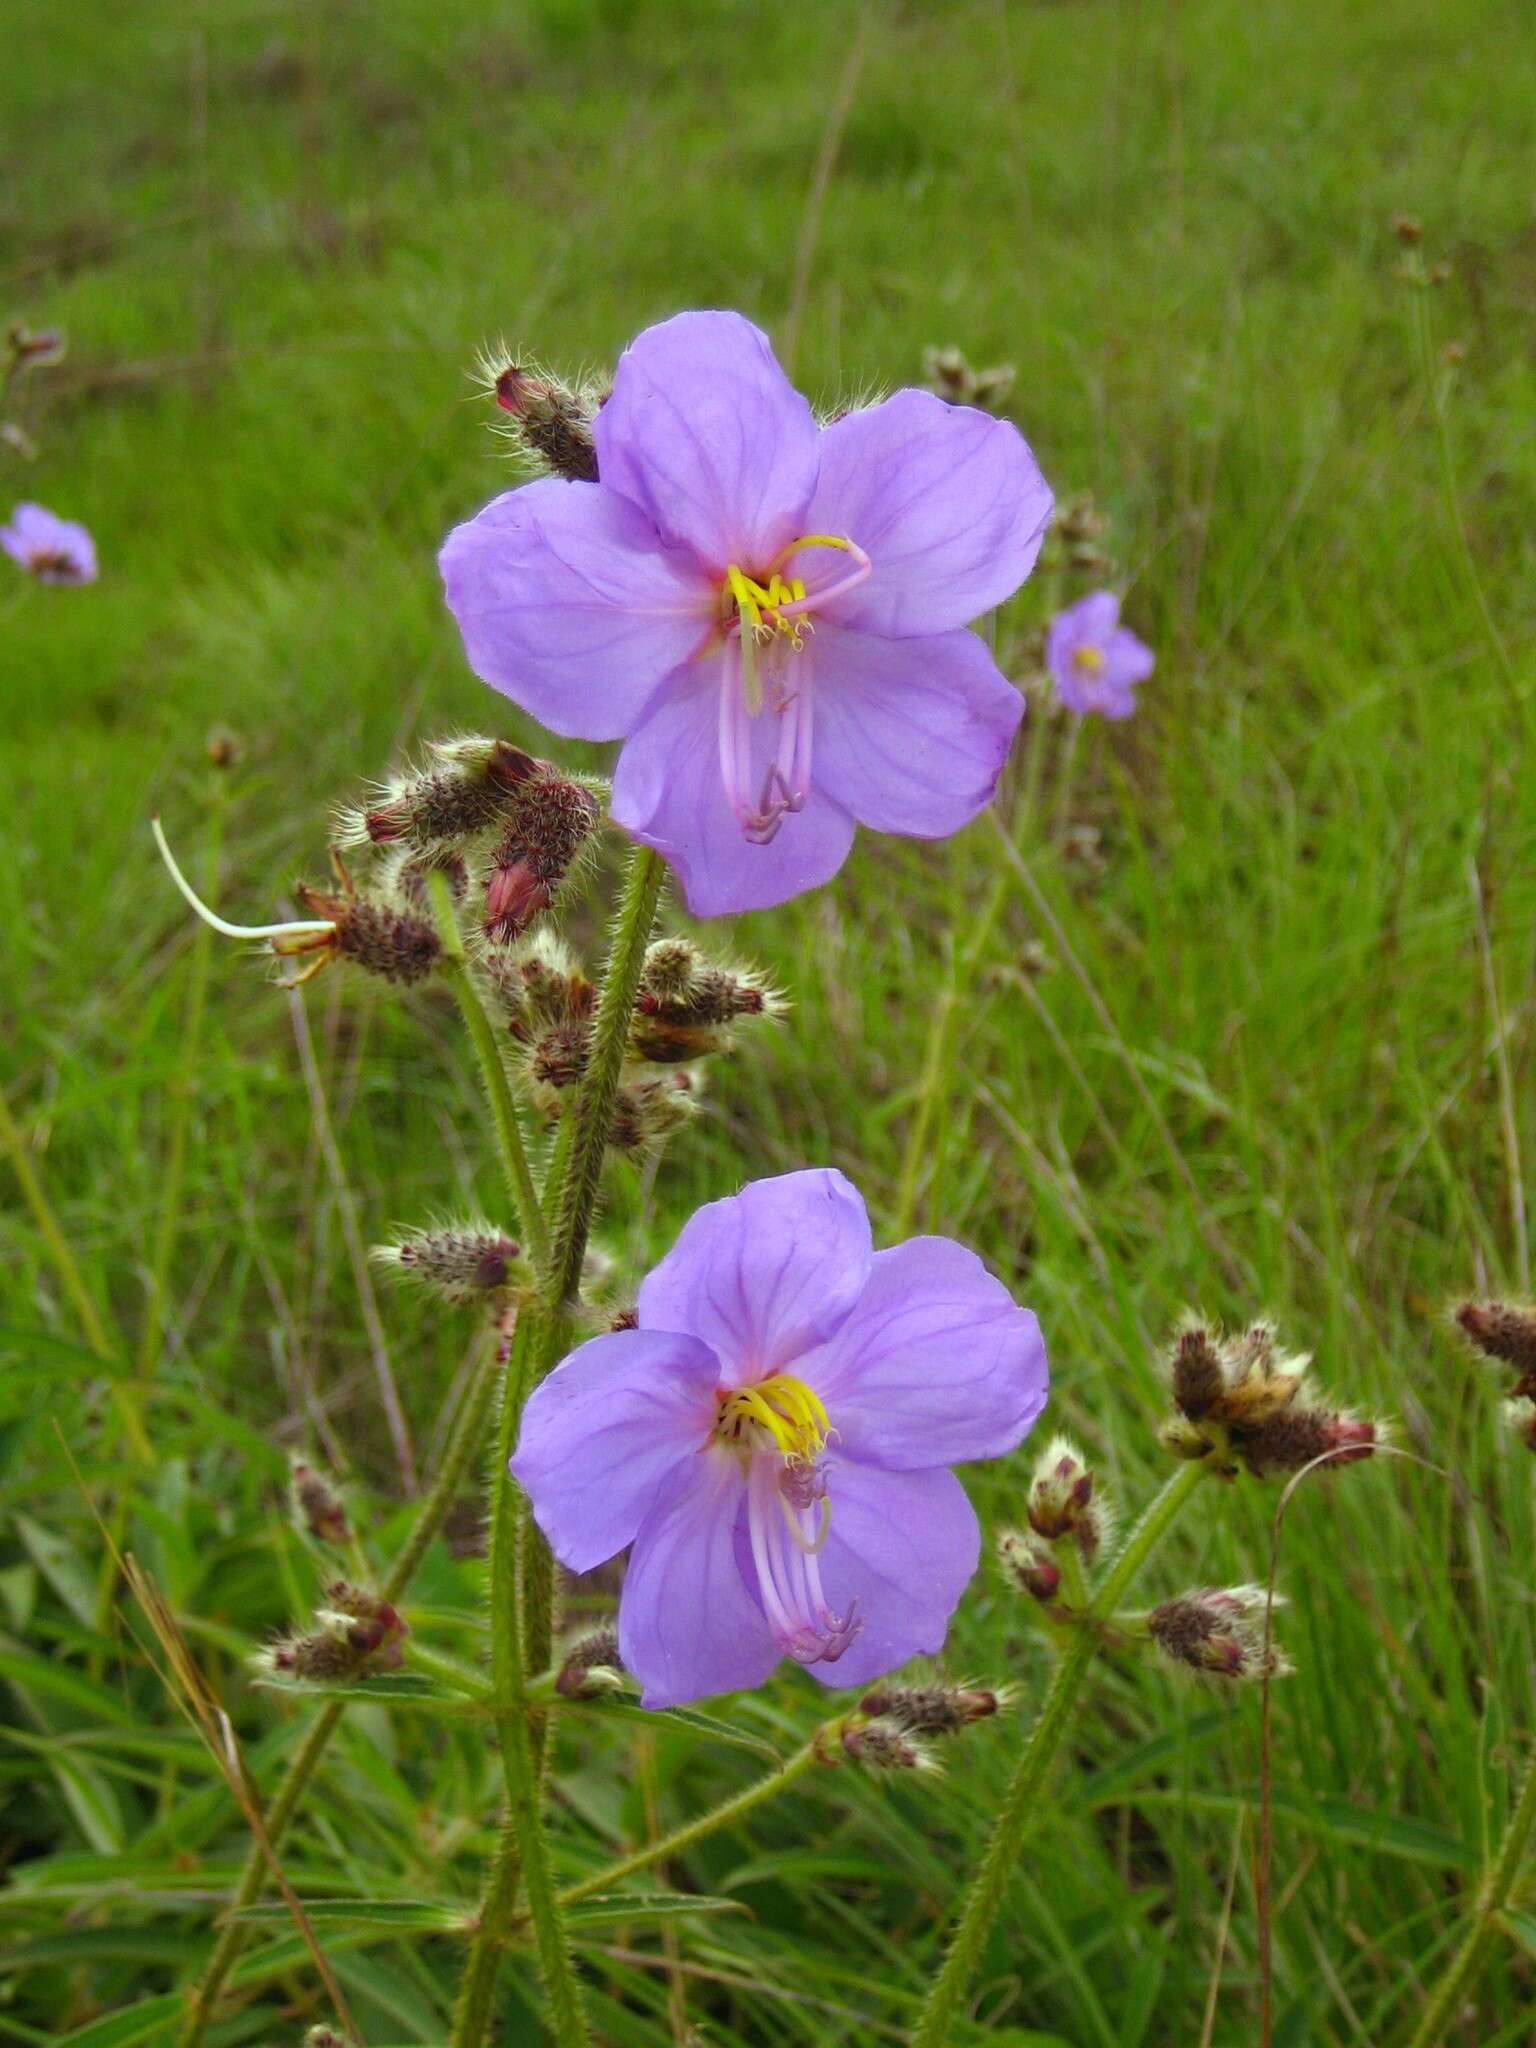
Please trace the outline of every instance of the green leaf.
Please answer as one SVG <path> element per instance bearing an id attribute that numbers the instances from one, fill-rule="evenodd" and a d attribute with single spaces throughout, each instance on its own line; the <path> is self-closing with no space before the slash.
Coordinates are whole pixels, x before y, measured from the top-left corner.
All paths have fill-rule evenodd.
<path id="1" fill-rule="evenodd" d="M 64 1539 L 17 1512 L 12 1517 L 12 1525 L 36 1567 L 77 1621 L 88 1629 L 95 1629 L 97 1594 L 94 1575 L 74 1547 Z"/>
<path id="2" fill-rule="evenodd" d="M 382 1672 L 347 1684 L 323 1684 L 295 1681 L 284 1676 L 264 1674 L 253 1682 L 261 1689 L 310 1700 L 354 1700 L 398 1706 L 416 1706 L 459 1715 L 486 1716 L 494 1711 L 488 1704 L 469 1699 L 416 1672 Z"/>
<path id="3" fill-rule="evenodd" d="M 599 1895 L 576 1902 L 566 1909 L 565 1918 L 572 1929 L 617 1923 L 642 1923 L 648 1920 L 668 1920 L 700 1913 L 746 1912 L 748 1908 L 740 1901 L 711 1896 L 665 1893 Z"/>
<path id="4" fill-rule="evenodd" d="M 166 2038 L 169 2028 L 186 2009 L 183 1994 L 171 1993 L 141 2001 L 135 2005 L 104 2015 L 82 2027 L 57 2037 L 55 2048 L 131 2048 L 131 2044 Z"/>
<path id="5" fill-rule="evenodd" d="M 554 1710 L 562 1712 L 586 1712 L 598 1718 L 634 1722 L 647 1728 L 654 1734 L 673 1730 L 746 1749 L 774 1763 L 781 1761 L 777 1751 L 760 1737 L 749 1734 L 732 1724 L 689 1708 L 647 1709 L 632 1701 L 612 1695 L 590 1700 L 568 1700 L 556 1697 L 548 1703 Z"/>
<path id="6" fill-rule="evenodd" d="M 329 1898 L 299 1899 L 306 1917 L 315 1930 L 355 1927 L 376 1927 L 396 1930 L 465 1932 L 473 1917 L 473 1907 L 438 1901 Z M 234 1911 L 227 1917 L 255 1924 L 291 1924 L 292 1917 L 285 1903 L 261 1903 Z"/>

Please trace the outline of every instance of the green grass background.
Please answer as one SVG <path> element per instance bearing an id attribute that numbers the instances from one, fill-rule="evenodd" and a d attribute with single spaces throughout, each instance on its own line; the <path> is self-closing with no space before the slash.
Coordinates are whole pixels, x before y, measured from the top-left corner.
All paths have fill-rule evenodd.
<path id="1" fill-rule="evenodd" d="M 468 370 L 493 337 L 579 367 L 680 305 L 733 304 L 765 322 L 818 397 L 915 380 L 928 342 L 1019 366 L 1011 408 L 1061 495 L 1090 489 L 1109 516 L 1130 618 L 1160 655 L 1132 724 L 1086 732 L 1066 789 L 1060 724 L 1036 717 L 1043 813 L 1020 841 L 1114 1032 L 1021 890 L 965 983 L 953 971 L 999 857 L 987 824 L 940 848 L 868 839 L 832 887 L 729 935 L 793 994 L 788 1025 L 717 1072 L 704 1116 L 646 1185 L 621 1175 L 602 1241 L 638 1270 L 700 1199 L 804 1162 L 845 1167 L 889 1230 L 934 1007 L 954 987 L 962 1032 L 938 1093 L 918 1219 L 975 1245 L 1042 1317 L 1056 1404 L 1131 1513 L 1160 1477 L 1158 1342 L 1187 1304 L 1233 1320 L 1272 1310 L 1330 1387 L 1440 1469 L 1384 1459 L 1305 1486 L 1284 1523 L 1284 1638 L 1299 1667 L 1274 1703 L 1276 2043 L 1333 2048 L 1401 2039 L 1499 1825 L 1533 1720 L 1532 1468 L 1442 1321 L 1457 1290 L 1522 1288 L 1536 904 L 1530 761 L 1456 543 L 1392 214 L 1423 217 L 1434 353 L 1461 344 L 1447 399 L 1458 512 L 1491 613 L 1527 686 L 1536 613 L 1536 234 L 1529 134 L 1536 51 L 1520 0 L 1371 0 L 1351 8 L 1206 0 L 759 9 L 697 0 L 59 5 L 9 0 L 0 89 L 0 315 L 68 329 L 70 358 L 29 386 L 39 459 L 3 481 L 96 532 L 99 586 L 0 593 L 0 1059 L 6 1092 L 123 1377 L 147 1364 L 153 1467 L 136 1472 L 45 1238 L 20 1203 L 0 1218 L 4 1851 L 10 1874 L 0 2039 L 159 2041 L 245 1846 L 238 1817 L 150 1668 L 87 1506 L 115 1501 L 268 1780 L 297 1718 L 247 1686 L 243 1656 L 312 1597 L 316 1562 L 286 1527 L 279 1491 L 290 1445 L 344 1460 L 380 1555 L 402 1526 L 347 1238 L 496 1196 L 464 1045 L 434 996 L 398 1003 L 328 975 L 304 1004 L 347 1178 L 340 1196 L 318 1141 L 287 1003 L 236 950 L 203 948 L 156 866 L 145 821 L 158 805 L 189 866 L 206 867 L 215 813 L 221 906 L 256 919 L 323 862 L 328 807 L 421 736 L 478 724 L 538 739 L 466 672 L 432 564 L 441 533 L 508 481 Z M 1136 1665 L 1101 1672 L 986 1957 L 977 2038 L 1113 2048 L 1256 2039 L 1255 1699 L 1189 1692 Z M 1018 1722 L 976 1731 L 937 1782 L 823 1775 L 669 1873 L 746 1911 L 594 1932 L 583 1948 L 605 2042 L 806 2043 L 899 2041 L 1022 1737 Z M 470 1903 L 494 1827 L 497 1772 L 479 1736 L 364 1707 L 351 1719 L 288 1858 L 301 1890 Z M 608 1734 L 561 1751 L 559 1859 L 572 1872 L 748 1779 L 754 1759 L 663 1734 L 636 1767 Z M 454 1947 L 374 1926 L 336 1937 L 336 1962 L 373 2046 L 444 2039 Z M 1150 1593 L 1265 1575 L 1275 1494 L 1246 1482 L 1203 1501 L 1149 1580 Z M 264 1930 L 220 2041 L 290 2043 L 325 2009 L 281 1916 Z M 1047 1661 L 1029 1617 L 989 1571 L 957 1619 L 948 1669 L 1039 1693 Z M 424 1457 L 470 1336 L 400 1297 L 382 1303 L 385 1338 Z M 1464 2020 L 1467 2044 L 1528 2040 L 1536 1919 L 1515 1919 Z M 479 1568 L 438 1551 L 418 1588 L 417 1629 L 467 1644 Z M 821 1698 L 793 1673 L 737 1712 L 780 1744 L 813 1726 Z M 1018 1515 L 1029 1458 L 968 1475 L 989 1527 Z M 247 762 L 212 800 L 203 737 L 218 722 L 245 735 Z M 502 2039 L 536 2040 L 531 1976 L 515 1966 Z M 1027 589 L 1002 624 L 1018 669 L 1043 593 Z"/>

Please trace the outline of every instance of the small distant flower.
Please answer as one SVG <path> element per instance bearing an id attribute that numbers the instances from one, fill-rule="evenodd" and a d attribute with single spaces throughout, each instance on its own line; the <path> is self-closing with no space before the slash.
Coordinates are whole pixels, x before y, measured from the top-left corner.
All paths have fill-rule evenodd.
<path id="1" fill-rule="evenodd" d="M 1064 706 L 1080 715 L 1097 714 L 1110 719 L 1128 718 L 1135 710 L 1134 688 L 1152 673 L 1155 661 L 1151 650 L 1119 622 L 1120 601 L 1112 592 L 1094 592 L 1055 616 L 1047 631 L 1046 663 Z"/>
<path id="2" fill-rule="evenodd" d="M 95 545 L 89 531 L 81 524 L 61 519 L 36 503 L 21 502 L 14 509 L 10 526 L 0 527 L 0 545 L 20 567 L 44 584 L 82 585 L 95 581 L 98 573 Z"/>
<path id="3" fill-rule="evenodd" d="M 559 734 L 591 740 L 624 739 L 611 800 L 615 822 L 671 862 L 696 915 L 769 907 L 828 880 L 847 858 L 856 825 L 928 839 L 955 833 L 988 803 L 1023 707 L 969 623 L 1012 593 L 1034 567 L 1053 499 L 1026 444 L 1010 424 L 912 389 L 819 428 L 807 401 L 792 389 L 763 334 L 732 312 L 690 312 L 643 332 L 619 361 L 612 393 L 591 422 L 597 481 L 539 480 L 500 497 L 450 535 L 440 556 L 448 599 L 476 672 Z"/>
<path id="4" fill-rule="evenodd" d="M 639 1291 L 638 1324 L 586 1342 L 535 1389 L 511 1466 L 556 1554 L 572 1571 L 588 1571 L 632 1545 L 618 1616 L 622 1662 L 642 1683 L 644 1704 L 658 1708 L 759 1683 L 787 1655 L 829 1685 L 865 1686 L 917 1654 L 936 1652 L 980 1553 L 976 1515 L 948 1463 L 1003 1455 L 1021 1441 L 1045 1403 L 1048 1371 L 1037 1323 L 967 1249 L 940 1237 L 918 1238 L 873 1254 L 864 1202 L 840 1173 L 818 1169 L 758 1182 L 697 1212 Z"/>

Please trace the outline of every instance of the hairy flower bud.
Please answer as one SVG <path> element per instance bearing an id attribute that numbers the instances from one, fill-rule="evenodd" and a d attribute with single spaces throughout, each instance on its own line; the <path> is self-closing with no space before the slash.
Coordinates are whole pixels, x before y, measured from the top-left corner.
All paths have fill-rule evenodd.
<path id="1" fill-rule="evenodd" d="M 333 1547 L 343 1547 L 351 1541 L 352 1532 L 344 1503 L 330 1479 L 301 1458 L 293 1457 L 290 1469 L 290 1497 L 295 1520 L 312 1537 Z"/>
<path id="2" fill-rule="evenodd" d="M 1193 1319 L 1178 1333 L 1171 1352 L 1171 1389 L 1177 1414 L 1160 1432 L 1166 1448 L 1191 1459 L 1216 1454 L 1227 1477 L 1242 1466 L 1258 1478 L 1297 1471 L 1319 1458 L 1346 1464 L 1372 1455 L 1382 1432 L 1376 1423 L 1300 1399 L 1309 1357 L 1278 1353 L 1274 1326 L 1259 1321 L 1231 1338 Z"/>
<path id="3" fill-rule="evenodd" d="M 498 829 L 504 820 L 510 794 L 540 765 L 533 756 L 503 740 L 477 735 L 427 745 L 428 766 L 380 784 L 375 801 L 367 810 L 343 812 L 341 837 L 344 844 L 404 845 L 417 851 L 469 842 Z"/>
<path id="4" fill-rule="evenodd" d="M 352 2038 L 331 2027 L 322 2024 L 309 2027 L 304 2038 L 304 2048 L 356 2048 Z"/>
<path id="5" fill-rule="evenodd" d="M 575 860 L 592 839 L 601 817 L 598 801 L 587 786 L 564 777 L 547 762 L 536 761 L 533 772 L 519 783 L 506 806 L 506 828 L 493 850 L 485 880 L 485 934 L 490 941 L 502 945 L 519 938 L 538 917 L 552 905 Z"/>
<path id="6" fill-rule="evenodd" d="M 924 350 L 924 369 L 927 388 L 949 403 L 974 407 L 987 411 L 997 411 L 1006 399 L 1015 381 L 1016 371 L 1012 365 L 1001 365 L 980 371 L 972 369 L 960 350 L 953 345 L 941 348 L 930 346 Z"/>
<path id="7" fill-rule="evenodd" d="M 306 1634 L 292 1633 L 278 1638 L 254 1659 L 258 1668 L 312 1683 L 344 1683 L 378 1669 L 396 1670 L 402 1661 L 401 1644 L 409 1630 L 395 1607 L 378 1595 L 340 1579 L 325 1588 L 324 1604 L 315 1610 L 315 1630 Z"/>
<path id="8" fill-rule="evenodd" d="M 1499 1302 L 1477 1303 L 1466 1300 L 1455 1311 L 1456 1320 L 1465 1335 L 1483 1355 L 1514 1368 L 1516 1380 L 1508 1390 L 1512 1398 L 1536 1399 L 1536 1307 Z"/>
<path id="9" fill-rule="evenodd" d="M 647 950 L 631 1035 L 631 1049 L 636 1057 L 654 1064 L 681 1064 L 729 1049 L 732 1041 L 730 1025 L 744 1018 L 780 1016 L 785 1006 L 781 997 L 753 973 L 710 963 L 688 939 L 659 940 Z"/>
<path id="10" fill-rule="evenodd" d="M 1049 1544 L 1073 1538 L 1085 1560 L 1096 1555 L 1106 1531 L 1103 1501 L 1095 1499 L 1096 1476 L 1070 1441 L 1059 1436 L 1049 1444 L 1036 1468 L 1028 1499 L 1027 1516 L 1031 1530 Z"/>
<path id="11" fill-rule="evenodd" d="M 507 1285 L 520 1250 L 516 1242 L 486 1223 L 475 1221 L 412 1234 L 396 1243 L 373 1247 L 370 1256 L 387 1270 L 428 1286 L 447 1302 L 459 1304 L 492 1296 Z"/>
<path id="12" fill-rule="evenodd" d="M 998 1537 L 998 1553 L 1005 1572 L 1019 1588 L 1041 1604 L 1048 1604 L 1058 1597 L 1062 1576 L 1060 1567 L 1045 1544 L 1033 1536 L 1019 1531 L 1006 1530 Z"/>
<path id="13" fill-rule="evenodd" d="M 434 923 L 426 916 L 381 899 L 361 896 L 343 870 L 341 890 L 324 890 L 309 884 L 298 884 L 294 894 L 309 917 L 330 923 L 331 936 L 286 943 L 274 940 L 272 949 L 287 958 L 302 952 L 316 957 L 287 981 L 287 987 L 302 985 L 333 958 L 342 958 L 372 974 L 399 985 L 413 985 L 434 973 L 442 960 L 442 944 Z"/>
<path id="14" fill-rule="evenodd" d="M 1225 1589 L 1209 1588 L 1183 1595 L 1152 1610 L 1146 1621 L 1154 1644 L 1172 1662 L 1217 1680 L 1246 1683 L 1263 1675 L 1284 1676 L 1293 1669 L 1272 1645 L 1265 1646 L 1266 1591 L 1254 1585 Z"/>
<path id="15" fill-rule="evenodd" d="M 63 359 L 67 345 L 63 331 L 50 329 L 32 330 L 20 323 L 13 323 L 7 330 L 6 345 L 14 366 L 34 368 L 54 365 Z"/>
<path id="16" fill-rule="evenodd" d="M 840 1741 L 847 1759 L 878 1769 L 938 1770 L 939 1766 L 928 1749 L 893 1721 L 879 1718 L 868 1720 L 853 1718 L 843 1725 Z"/>
<path id="17" fill-rule="evenodd" d="M 676 1072 L 653 1080 L 627 1084 L 619 1089 L 608 1141 L 614 1151 L 634 1154 L 660 1145 L 686 1125 L 698 1107 L 693 1081 L 687 1072 Z"/>
<path id="18" fill-rule="evenodd" d="M 598 464 L 591 427 L 599 405 L 594 397 L 568 388 L 547 373 L 508 361 L 500 365 L 486 365 L 497 405 L 514 421 L 518 438 L 548 471 L 567 480 L 597 482 Z"/>
<path id="19" fill-rule="evenodd" d="M 555 1680 L 555 1689 L 561 1696 L 574 1699 L 595 1697 L 622 1689 L 623 1666 L 619 1650 L 617 1626 L 606 1622 L 585 1631 L 566 1642 L 564 1657 Z"/>
<path id="20" fill-rule="evenodd" d="M 953 1733 L 996 1714 L 1004 1696 L 997 1691 L 938 1683 L 922 1686 L 903 1686 L 888 1680 L 879 1683 L 860 1699 L 860 1713 L 889 1721 L 904 1731 L 920 1735 L 944 1735 Z"/>

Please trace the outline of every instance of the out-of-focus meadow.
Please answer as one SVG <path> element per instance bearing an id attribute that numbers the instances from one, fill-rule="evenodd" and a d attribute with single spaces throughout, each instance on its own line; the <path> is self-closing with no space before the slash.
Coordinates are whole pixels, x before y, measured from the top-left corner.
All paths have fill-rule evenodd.
<path id="1" fill-rule="evenodd" d="M 366 1545 L 398 1540 L 403 1482 L 378 1406 L 377 1353 L 388 1355 L 423 1467 L 469 1330 L 359 1286 L 359 1248 L 431 1210 L 496 1205 L 476 1091 L 445 1005 L 325 976 L 293 1002 L 183 913 L 149 844 L 151 809 L 229 915 L 259 920 L 324 863 L 329 807 L 424 736 L 478 726 L 549 744 L 468 674 L 433 568 L 439 538 L 509 478 L 472 365 L 497 336 L 575 369 L 681 305 L 735 305 L 767 325 L 804 388 L 825 399 L 920 379 L 925 344 L 1018 366 L 1010 408 L 1060 495 L 1095 494 L 1131 622 L 1160 656 L 1134 720 L 1068 737 L 1059 712 L 1027 720 L 1010 801 L 1044 748 L 1029 872 L 974 964 L 968 936 L 1001 854 L 987 821 L 938 848 L 867 837 L 836 884 L 732 933 L 793 997 L 789 1021 L 717 1072 L 705 1112 L 649 1179 L 627 1175 L 600 1232 L 610 1255 L 643 1267 L 696 1204 L 755 1175 L 826 1161 L 851 1173 L 885 1234 L 914 1221 L 972 1243 L 1040 1315 L 1055 1368 L 1055 1409 L 1133 1506 L 1162 1472 L 1159 1342 L 1189 1304 L 1235 1322 L 1269 1310 L 1333 1391 L 1438 1469 L 1388 1458 L 1303 1484 L 1282 1526 L 1283 1639 L 1299 1668 L 1273 1695 L 1275 2041 L 1283 2048 L 1401 2038 L 1502 1816 L 1532 1726 L 1534 1467 L 1443 1320 L 1458 1290 L 1527 1290 L 1536 822 L 1510 677 L 1530 685 L 1536 594 L 1536 235 L 1529 134 L 1536 53 L 1521 0 L 1381 0 L 1346 8 L 1223 0 L 759 9 L 700 1 L 149 1 L 121 10 L 10 0 L 0 81 L 0 317 L 67 329 L 70 354 L 26 386 L 35 463 L 4 456 L 2 507 L 32 497 L 94 530 L 103 572 L 91 589 L 0 588 L 0 1079 L 60 1244 L 3 1165 L 0 1614 L 6 1899 L 0 2037 L 107 2047 L 164 2039 L 247 1841 L 239 1813 L 156 1673 L 94 1515 L 153 1573 L 268 1782 L 299 1717 L 248 1683 L 248 1653 L 313 1600 L 313 1565 L 281 1501 L 291 1447 L 343 1468 Z M 1015 1881 L 974 2008 L 992 2040 L 1112 2048 L 1255 2039 L 1257 1696 L 1193 1692 L 1133 1662 L 1105 1665 Z M 901 2040 L 1018 1745 L 1016 1728 L 975 1730 L 942 1780 L 818 1775 L 667 1873 L 745 1910 L 580 1936 L 603 2040 L 822 2043 Z M 473 1903 L 500 1782 L 475 1729 L 355 1708 L 284 1862 L 300 1892 L 397 1903 L 326 1937 L 369 2042 L 441 2041 L 456 1955 L 443 1919 Z M 762 1766 L 664 1734 L 629 1780 L 600 1740 L 561 1750 L 556 1800 L 614 1847 L 672 1824 Z M 1265 1578 L 1276 1494 L 1244 1483 L 1214 1494 L 1157 1570 L 1164 1589 Z M 257 1927 L 219 2043 L 295 2041 L 324 2008 L 278 1907 Z M 946 1668 L 1038 1693 L 1047 1666 L 1037 1627 L 987 1566 L 958 1616 Z M 1527 2040 L 1536 1920 L 1515 1913 L 1477 1986 L 1465 2041 Z M 411 1606 L 451 1641 L 478 1597 L 480 1563 L 436 1549 Z M 812 1726 L 821 1697 L 791 1669 L 742 1713 L 775 1744 Z M 1029 1452 L 970 1476 L 986 1524 L 1016 1516 Z M 1042 597 L 1027 587 L 998 630 L 1022 681 Z M 1404 283 L 1396 213 L 1420 217 L 1432 287 Z M 935 1007 L 956 1000 L 954 1063 L 924 1073 Z M 904 1192 L 904 1142 L 926 1089 L 932 1135 Z M 243 737 L 239 768 L 208 765 L 212 726 Z"/>

